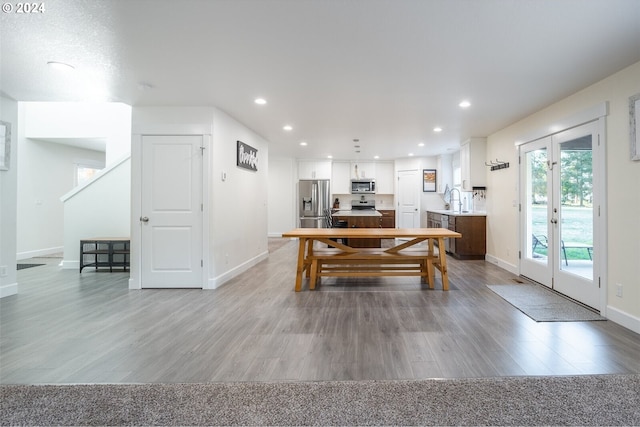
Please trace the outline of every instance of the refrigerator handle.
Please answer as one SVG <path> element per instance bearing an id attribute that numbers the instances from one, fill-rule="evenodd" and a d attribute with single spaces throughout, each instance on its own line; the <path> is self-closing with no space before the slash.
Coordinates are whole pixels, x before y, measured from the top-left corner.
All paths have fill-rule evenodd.
<path id="1" fill-rule="evenodd" d="M 318 213 L 318 184 L 313 182 L 312 187 L 312 210 L 317 217 Z"/>

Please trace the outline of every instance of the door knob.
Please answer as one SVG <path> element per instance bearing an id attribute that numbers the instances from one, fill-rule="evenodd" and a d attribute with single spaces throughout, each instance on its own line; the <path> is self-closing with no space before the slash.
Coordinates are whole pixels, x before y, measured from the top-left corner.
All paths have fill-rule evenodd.
<path id="1" fill-rule="evenodd" d="M 142 222 L 146 222 L 145 223 L 149 221 L 149 218 L 145 216 L 146 217 L 140 217 L 140 221 Z"/>

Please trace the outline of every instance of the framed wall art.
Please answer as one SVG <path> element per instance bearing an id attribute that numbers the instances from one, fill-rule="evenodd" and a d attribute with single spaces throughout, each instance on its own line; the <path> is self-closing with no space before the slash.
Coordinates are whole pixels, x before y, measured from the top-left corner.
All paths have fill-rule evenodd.
<path id="1" fill-rule="evenodd" d="M 423 169 L 423 192 L 436 192 L 437 177 L 437 173 L 436 169 Z"/>

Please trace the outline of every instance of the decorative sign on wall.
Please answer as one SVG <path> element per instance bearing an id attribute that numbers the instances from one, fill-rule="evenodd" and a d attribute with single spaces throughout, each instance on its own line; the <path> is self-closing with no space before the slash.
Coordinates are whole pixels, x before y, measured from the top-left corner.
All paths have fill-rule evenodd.
<path id="1" fill-rule="evenodd" d="M 258 160 L 257 155 L 257 149 L 254 148 L 240 141 L 237 141 L 237 166 L 248 170 L 257 171 L 257 164 Z"/>

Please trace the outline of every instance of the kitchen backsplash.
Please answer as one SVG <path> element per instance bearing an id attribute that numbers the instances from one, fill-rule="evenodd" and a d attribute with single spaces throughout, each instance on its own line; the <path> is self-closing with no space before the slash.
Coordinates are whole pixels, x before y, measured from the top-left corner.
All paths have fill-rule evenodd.
<path id="1" fill-rule="evenodd" d="M 376 202 L 376 209 L 395 209 L 394 204 L 394 195 L 372 195 L 364 195 L 365 199 L 368 200 L 374 199 Z M 335 204 L 335 198 L 339 199 L 341 209 L 351 209 L 351 200 L 358 200 L 361 196 L 356 195 L 352 194 L 335 194 L 332 196 L 332 200 Z"/>

